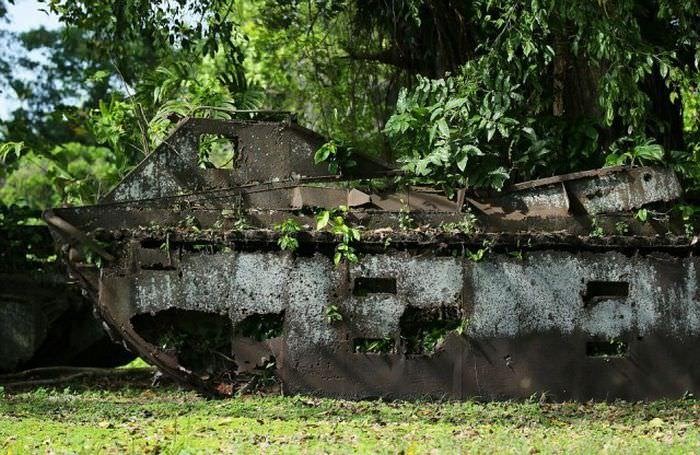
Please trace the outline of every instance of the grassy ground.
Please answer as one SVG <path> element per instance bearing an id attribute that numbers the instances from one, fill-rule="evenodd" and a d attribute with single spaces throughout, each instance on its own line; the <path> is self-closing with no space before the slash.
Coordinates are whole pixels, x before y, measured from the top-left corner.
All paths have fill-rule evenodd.
<path id="1" fill-rule="evenodd" d="M 93 379 L 64 389 L 38 389 L 28 392 L 0 392 L 0 453 L 132 453 L 259 452 L 339 452 L 426 453 L 481 452 L 530 453 L 547 452 L 700 453 L 700 402 L 692 400 L 643 404 L 616 403 L 612 404 L 464 403 L 388 402 L 375 401 L 355 402 L 312 398 L 250 395 L 228 400 L 210 401 L 172 386 L 153 388 L 145 380 L 116 383 Z"/>

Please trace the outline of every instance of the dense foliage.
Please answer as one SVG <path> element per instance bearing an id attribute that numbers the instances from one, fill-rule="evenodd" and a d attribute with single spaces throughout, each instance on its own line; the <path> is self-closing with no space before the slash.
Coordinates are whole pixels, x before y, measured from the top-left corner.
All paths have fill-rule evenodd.
<path id="1" fill-rule="evenodd" d="M 614 154 L 611 161 L 638 160 L 674 160 L 685 163 L 689 159 L 682 129 L 681 97 L 697 89 L 698 31 L 698 6 L 693 2 L 586 2 L 545 0 L 528 2 L 472 1 L 472 32 L 479 37 L 471 57 L 451 76 L 439 80 L 422 79 L 416 88 L 402 93 L 397 104 L 397 112 L 387 124 L 387 131 L 409 170 L 432 181 L 463 185 L 499 187 L 507 177 L 520 179 L 604 165 L 607 154 Z"/>
<path id="2" fill-rule="evenodd" d="M 361 150 L 395 160 L 407 171 L 406 181 L 435 184 L 451 192 L 463 186 L 500 188 L 507 182 L 620 163 L 663 162 L 681 171 L 691 192 L 700 190 L 700 124 L 699 115 L 700 5 L 694 0 L 600 0 L 591 3 L 572 0 L 468 0 L 252 0 L 142 1 L 49 0 L 45 6 L 60 16 L 64 28 L 51 31 L 40 29 L 18 34 L 2 32 L 8 44 L 0 53 L 0 88 L 21 101 L 21 106 L 0 122 L 1 202 L 39 208 L 62 203 L 91 202 L 159 143 L 172 127 L 172 114 L 230 116 L 222 109 L 279 109 L 297 111 L 301 122 L 335 139 L 325 150 Z M 0 1 L 0 22 L 7 5 Z"/>

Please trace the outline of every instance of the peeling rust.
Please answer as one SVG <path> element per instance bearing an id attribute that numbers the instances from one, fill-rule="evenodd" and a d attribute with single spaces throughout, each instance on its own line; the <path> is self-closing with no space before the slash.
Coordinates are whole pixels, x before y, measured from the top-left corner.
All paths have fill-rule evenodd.
<path id="1" fill-rule="evenodd" d="M 181 120 L 175 132 L 96 206 L 54 209 L 45 213 L 60 251 L 105 244 L 101 270 L 66 256 L 71 271 L 94 300 L 101 317 L 136 353 L 168 374 L 209 394 L 233 391 L 228 383 L 238 374 L 251 374 L 273 365 L 286 391 L 348 397 L 521 398 L 545 392 L 554 399 L 648 399 L 698 393 L 700 366 L 693 345 L 700 341 L 700 314 L 696 250 L 675 220 L 661 212 L 646 224 L 635 220 L 633 212 L 642 207 L 659 208 L 679 200 L 683 194 L 674 172 L 661 168 L 608 168 L 516 184 L 500 194 L 459 189 L 452 199 L 434 189 L 386 185 L 379 191 L 347 183 L 358 178 L 385 180 L 400 173 L 382 162 L 360 158 L 361 168 L 329 176 L 325 164 L 315 165 L 312 157 L 324 138 L 289 122 L 246 122 L 188 118 Z M 344 205 L 344 222 L 361 230 L 363 240 L 352 242 L 360 262 L 334 265 L 333 256 L 340 239 L 328 231 L 315 231 L 315 212 Z M 216 134 L 236 140 L 232 169 L 198 168 L 198 140 L 202 134 Z M 301 225 L 296 252 L 281 251 L 274 225 L 291 218 Z"/>

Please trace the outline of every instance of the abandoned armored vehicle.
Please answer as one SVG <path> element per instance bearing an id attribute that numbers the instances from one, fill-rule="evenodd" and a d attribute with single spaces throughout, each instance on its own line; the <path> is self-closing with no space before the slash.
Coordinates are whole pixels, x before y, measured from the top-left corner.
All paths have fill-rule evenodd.
<path id="1" fill-rule="evenodd" d="M 700 384 L 700 312 L 696 248 L 665 211 L 683 195 L 679 182 L 672 170 L 648 167 L 614 167 L 518 183 L 499 193 L 456 189 L 451 198 L 436 188 L 400 187 L 392 182 L 400 172 L 376 160 L 362 157 L 353 168 L 331 174 L 327 163 L 315 164 L 314 155 L 325 139 L 291 121 L 257 121 L 184 118 L 169 137 L 96 205 L 49 210 L 43 214 L 73 274 L 90 296 L 115 337 L 161 371 L 210 394 L 235 393 L 237 377 L 274 371 L 285 391 L 354 398 L 373 397 L 522 398 L 545 392 L 554 399 L 659 398 L 698 392 Z M 199 148 L 213 140 L 227 140 L 230 155 L 216 163 Z M 640 220 L 639 209 L 648 209 L 649 219 Z"/>

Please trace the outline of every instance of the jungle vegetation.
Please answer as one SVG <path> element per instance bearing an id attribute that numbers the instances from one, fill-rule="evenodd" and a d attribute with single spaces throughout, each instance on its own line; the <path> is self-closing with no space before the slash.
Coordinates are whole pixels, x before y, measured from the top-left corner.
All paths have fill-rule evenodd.
<path id="1" fill-rule="evenodd" d="M 22 33 L 0 32 L 0 90 L 21 103 L 0 125 L 0 203 L 39 209 L 55 205 L 93 202 L 169 134 L 174 115 L 231 116 L 222 109 L 276 109 L 297 112 L 299 122 L 328 136 L 333 149 L 359 150 L 398 162 L 407 172 L 406 181 L 433 184 L 451 190 L 462 186 L 495 188 L 526 179 L 617 164 L 661 163 L 677 169 L 692 201 L 700 189 L 700 4 L 695 0 L 499 0 L 201 0 L 147 1 L 45 0 L 45 8 L 60 16 L 62 27 L 56 30 L 37 29 Z M 8 0 L 0 0 L 0 28 L 3 22 Z"/>

